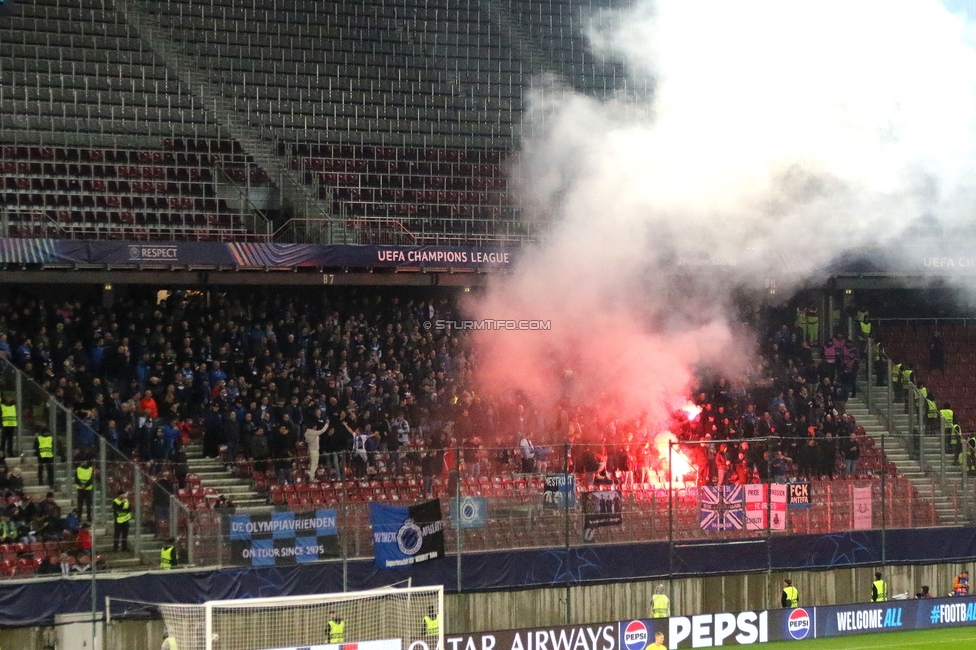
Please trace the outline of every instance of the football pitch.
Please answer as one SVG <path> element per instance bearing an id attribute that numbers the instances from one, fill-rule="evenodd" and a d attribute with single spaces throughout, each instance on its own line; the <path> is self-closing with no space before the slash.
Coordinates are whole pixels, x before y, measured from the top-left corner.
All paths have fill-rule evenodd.
<path id="1" fill-rule="evenodd" d="M 794 641 L 768 643 L 758 646 L 764 650 L 779 650 L 789 648 L 796 650 L 869 650 L 895 648 L 910 648 L 914 650 L 936 649 L 945 650 L 976 647 L 976 631 L 971 626 L 945 629 L 858 635 L 840 638 L 819 639 L 798 642 Z"/>

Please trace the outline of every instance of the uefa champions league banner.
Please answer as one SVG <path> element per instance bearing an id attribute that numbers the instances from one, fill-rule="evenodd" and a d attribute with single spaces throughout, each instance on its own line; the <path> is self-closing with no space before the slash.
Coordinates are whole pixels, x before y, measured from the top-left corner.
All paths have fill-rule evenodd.
<path id="1" fill-rule="evenodd" d="M 408 507 L 390 506 L 370 502 L 370 521 L 374 537 L 375 565 L 383 569 L 397 569 L 445 556 L 445 547 L 440 500 L 436 499 L 424 503 Z"/>
<path id="2" fill-rule="evenodd" d="M 0 238 L 0 263 L 13 264 L 159 265 L 166 266 L 191 264 L 224 266 L 232 268 L 251 269 L 290 267 L 365 268 L 508 268 L 514 263 L 515 255 L 512 249 L 461 247 L 281 244 L 273 243 L 164 242 L 140 243 L 112 241 Z"/>
<path id="3" fill-rule="evenodd" d="M 339 557 L 336 510 L 322 510 L 298 513 L 283 511 L 262 515 L 237 514 L 227 518 L 231 551 L 231 563 L 235 565 L 254 566 L 267 566 L 313 562 L 331 557 Z"/>

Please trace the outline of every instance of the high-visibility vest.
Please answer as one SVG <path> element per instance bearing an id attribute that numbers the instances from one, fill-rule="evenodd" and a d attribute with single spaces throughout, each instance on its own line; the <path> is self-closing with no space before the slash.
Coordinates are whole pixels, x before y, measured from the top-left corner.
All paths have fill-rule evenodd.
<path id="1" fill-rule="evenodd" d="M 438 617 L 425 616 L 424 618 L 425 632 L 427 636 L 437 636 L 439 633 L 439 622 Z"/>
<path id="2" fill-rule="evenodd" d="M 923 400 L 927 400 L 928 396 L 928 391 L 927 387 L 923 386 L 918 389 L 919 394 Z"/>
<path id="3" fill-rule="evenodd" d="M 160 568 L 165 569 L 172 569 L 172 563 L 174 547 L 171 546 L 161 548 L 160 559 Z"/>
<path id="4" fill-rule="evenodd" d="M 892 368 L 891 375 L 892 383 L 896 385 L 901 383 L 902 373 L 901 369 L 903 364 L 898 364 L 894 364 Z"/>
<path id="5" fill-rule="evenodd" d="M 177 642 L 175 638 L 171 634 L 163 641 L 169 643 L 169 650 L 178 650 Z"/>
<path id="6" fill-rule="evenodd" d="M 902 374 L 902 383 L 907 386 L 912 380 L 912 376 L 913 372 L 910 368 L 908 369 L 901 370 Z"/>
<path id="7" fill-rule="evenodd" d="M 49 435 L 38 435 L 37 438 L 38 449 L 40 458 L 45 459 L 53 458 L 53 436 Z"/>
<path id="8" fill-rule="evenodd" d="M 886 583 L 882 580 L 876 580 L 872 583 L 877 593 L 877 597 L 874 602 L 887 601 L 887 592 Z"/>
<path id="9" fill-rule="evenodd" d="M 931 419 L 936 419 L 939 412 L 935 401 L 927 398 L 926 400 L 927 404 L 927 417 Z"/>
<path id="10" fill-rule="evenodd" d="M 860 324 L 860 328 L 862 333 L 865 337 L 870 337 L 872 329 L 872 326 L 870 322 L 866 320 L 862 320 L 859 324 Z"/>
<path id="11" fill-rule="evenodd" d="M 654 594 L 652 597 L 652 618 L 665 618 L 669 616 L 669 598 L 663 594 Z"/>
<path id="12" fill-rule="evenodd" d="M 329 643 L 344 643 L 344 633 L 345 621 L 337 621 L 331 620 L 328 622 L 329 630 Z"/>
<path id="13" fill-rule="evenodd" d="M 132 518 L 130 506 L 128 499 L 123 499 L 117 498 L 112 501 L 118 508 L 116 515 L 116 524 L 122 524 L 128 522 Z"/>
<path id="14" fill-rule="evenodd" d="M 17 427 L 17 409 L 16 404 L 0 404 L 0 423 L 4 427 Z"/>
<path id="15" fill-rule="evenodd" d="M 79 489 L 93 490 L 94 484 L 92 480 L 94 469 L 90 467 L 88 469 L 79 466 L 76 470 L 76 474 L 77 482 L 79 485 Z M 87 487 L 80 487 L 81 486 L 87 484 Z"/>
<path id="16" fill-rule="evenodd" d="M 943 419 L 945 424 L 950 427 L 954 424 L 954 414 L 952 410 L 947 408 L 943 408 L 939 412 Z"/>
<path id="17" fill-rule="evenodd" d="M 790 608 L 796 608 L 798 605 L 798 590 L 794 586 L 791 585 L 784 587 L 783 591 L 786 597 L 787 603 Z"/>

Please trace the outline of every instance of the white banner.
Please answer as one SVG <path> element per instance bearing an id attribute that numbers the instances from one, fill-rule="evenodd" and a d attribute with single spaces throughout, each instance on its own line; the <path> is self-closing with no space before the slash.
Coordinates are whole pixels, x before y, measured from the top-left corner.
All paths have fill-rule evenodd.
<path id="1" fill-rule="evenodd" d="M 745 494 L 745 502 L 746 526 L 747 530 L 765 530 L 767 526 L 766 522 L 767 508 L 767 484 L 749 484 L 744 486 Z"/>
<path id="2" fill-rule="evenodd" d="M 852 487 L 853 523 L 853 530 L 867 530 L 872 528 L 872 492 L 871 487 Z"/>
<path id="3" fill-rule="evenodd" d="M 783 484 L 771 484 L 770 488 L 771 499 L 770 512 L 771 523 L 770 530 L 786 531 L 787 492 L 787 486 Z"/>
<path id="4" fill-rule="evenodd" d="M 745 500 L 746 526 L 747 530 L 786 530 L 787 486 L 778 484 L 749 484 L 744 486 Z M 770 493 L 772 496 L 771 503 L 769 499 Z"/>

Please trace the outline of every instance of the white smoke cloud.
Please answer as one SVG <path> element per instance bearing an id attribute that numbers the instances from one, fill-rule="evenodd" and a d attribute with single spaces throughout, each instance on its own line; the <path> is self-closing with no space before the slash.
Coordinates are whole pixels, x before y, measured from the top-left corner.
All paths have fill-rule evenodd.
<path id="1" fill-rule="evenodd" d="M 641 0 L 626 10 L 598 15 L 587 35 L 596 54 L 624 62 L 635 85 L 653 79 L 653 99 L 639 105 L 624 99 L 603 102 L 552 86 L 530 97 L 525 142 L 512 176 L 525 213 L 555 220 L 554 232 L 547 243 L 526 255 L 513 276 L 500 279 L 471 308 L 479 317 L 552 319 L 552 332 L 518 334 L 484 333 L 477 338 L 483 390 L 522 389 L 540 403 L 566 393 L 583 405 L 610 404 L 624 417 L 649 408 L 655 418 L 681 402 L 696 364 L 721 360 L 740 368 L 749 355 L 731 333 L 727 315 L 730 291 L 775 278 L 780 286 L 798 283 L 844 251 L 894 240 L 917 219 L 932 214 L 947 228 L 966 226 L 976 205 L 976 58 L 968 22 L 933 0 L 898 2 L 746 0 L 727 1 Z M 677 278 L 674 271 L 691 271 L 704 262 L 708 271 Z"/>

